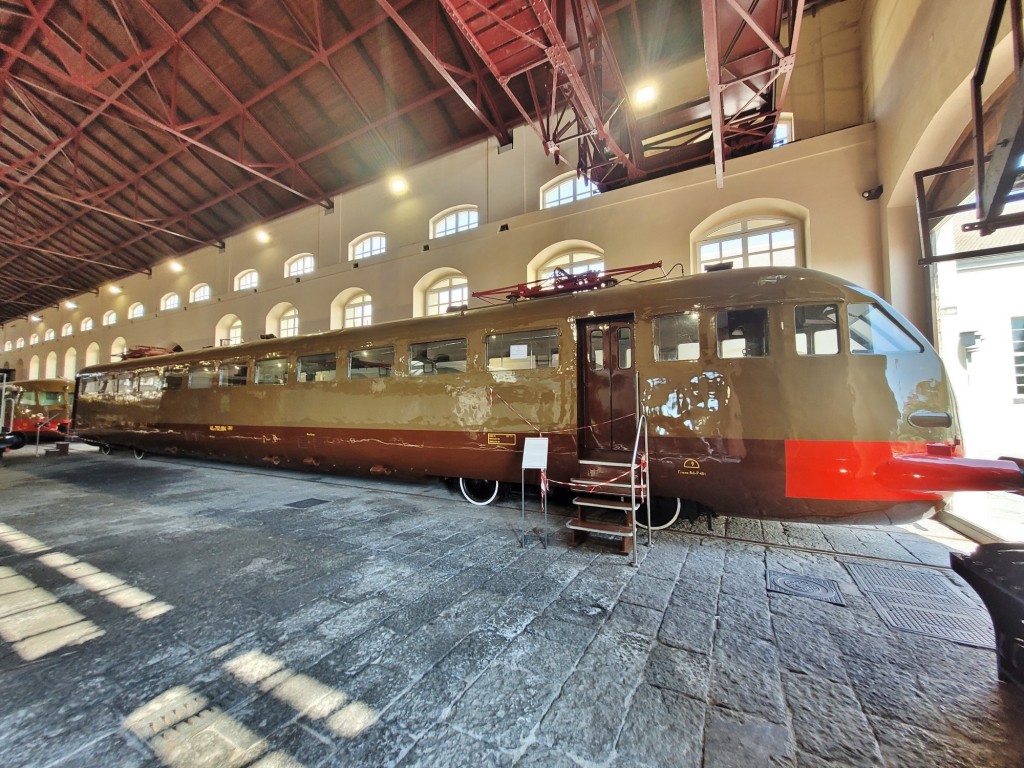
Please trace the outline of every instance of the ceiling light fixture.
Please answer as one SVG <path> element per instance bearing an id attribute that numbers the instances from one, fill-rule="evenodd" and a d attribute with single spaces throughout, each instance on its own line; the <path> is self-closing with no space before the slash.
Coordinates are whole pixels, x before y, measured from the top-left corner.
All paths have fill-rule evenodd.
<path id="1" fill-rule="evenodd" d="M 270 242 L 270 236 L 268 232 L 262 229 L 256 231 L 256 238 L 258 242 L 262 244 L 266 244 Z"/>
<path id="2" fill-rule="evenodd" d="M 78 308 L 78 306 L 74 301 L 70 300 L 68 300 L 65 305 L 67 309 L 69 309 L 73 310 Z"/>
<path id="3" fill-rule="evenodd" d="M 658 95 L 654 85 L 649 84 L 638 88 L 634 94 L 634 105 L 638 107 L 647 106 L 653 103 Z"/>
<path id="4" fill-rule="evenodd" d="M 404 195 L 409 189 L 408 183 L 404 177 L 398 176 L 393 176 L 389 182 L 389 188 L 392 194 L 397 196 Z"/>
<path id="5" fill-rule="evenodd" d="M 183 272 L 184 268 L 178 261 L 172 260 L 169 265 L 171 270 L 176 273 L 180 273 Z"/>
<path id="6" fill-rule="evenodd" d="M 30 316 L 29 320 L 32 322 L 37 322 L 41 321 L 41 317 L 34 314 Z"/>
<path id="7" fill-rule="evenodd" d="M 113 285 L 109 286 L 109 292 L 114 295 L 119 295 L 124 291 L 121 287 Z"/>

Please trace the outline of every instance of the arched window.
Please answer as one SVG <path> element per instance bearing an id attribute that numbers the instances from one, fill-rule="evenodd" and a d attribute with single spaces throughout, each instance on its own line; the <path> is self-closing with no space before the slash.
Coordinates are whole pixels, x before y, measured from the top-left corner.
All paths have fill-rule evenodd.
<path id="1" fill-rule="evenodd" d="M 285 277 L 296 277 L 314 272 L 315 268 L 315 259 L 313 255 L 309 253 L 305 253 L 294 256 L 285 263 L 284 274 Z"/>
<path id="2" fill-rule="evenodd" d="M 25 340 L 23 337 L 19 337 L 15 343 L 15 349 L 21 349 L 25 347 Z"/>
<path id="3" fill-rule="evenodd" d="M 602 254 L 584 251 L 571 251 L 556 256 L 550 259 L 541 266 L 538 271 L 538 279 L 543 281 L 545 287 L 551 287 L 556 269 L 572 275 L 584 274 L 588 271 L 600 272 L 604 270 L 604 260 Z"/>
<path id="4" fill-rule="evenodd" d="M 718 227 L 707 234 L 700 240 L 698 248 L 698 271 L 729 264 L 734 268 L 762 266 L 804 266 L 799 224 L 795 220 L 772 217 L 751 217 Z"/>
<path id="5" fill-rule="evenodd" d="M 73 327 L 71 323 L 67 323 L 63 326 L 61 335 L 64 337 L 71 336 L 73 333 Z"/>
<path id="6" fill-rule="evenodd" d="M 33 333 L 29 339 L 29 345 L 35 345 L 39 343 L 40 338 L 38 333 Z"/>
<path id="7" fill-rule="evenodd" d="M 242 321 L 237 318 L 229 325 L 227 339 L 230 346 L 241 344 L 243 340 L 242 333 Z"/>
<path id="8" fill-rule="evenodd" d="M 111 310 L 103 314 L 102 323 L 105 326 L 111 326 L 117 323 L 117 315 L 115 311 Z"/>
<path id="9" fill-rule="evenodd" d="M 129 307 L 127 315 L 129 319 L 138 319 L 143 317 L 145 313 L 144 305 L 140 303 L 136 302 Z"/>
<path id="10" fill-rule="evenodd" d="M 85 366 L 91 366 L 99 363 L 99 344 L 93 341 L 87 348 L 85 356 Z"/>
<path id="11" fill-rule="evenodd" d="M 13 351 L 13 343 L 10 341 L 6 341 L 4 344 L 4 352 L 9 352 Z"/>
<path id="12" fill-rule="evenodd" d="M 33 380 L 39 378 L 40 359 L 38 355 L 34 355 L 30 360 L 28 377 Z"/>
<path id="13" fill-rule="evenodd" d="M 67 350 L 64 358 L 63 377 L 69 379 L 73 379 L 77 372 L 77 351 L 72 347 Z"/>
<path id="14" fill-rule="evenodd" d="M 195 303 L 209 300 L 211 297 L 211 289 L 209 285 L 204 283 L 195 285 L 190 291 L 189 298 L 190 303 Z"/>
<path id="15" fill-rule="evenodd" d="M 430 226 L 430 235 L 433 239 L 476 228 L 479 224 L 479 216 L 477 207 L 472 205 L 466 205 L 448 209 L 431 219 Z"/>
<path id="16" fill-rule="evenodd" d="M 541 189 L 541 208 L 550 208 L 599 195 L 599 190 L 587 178 L 580 176 L 575 172 L 570 172 L 551 181 Z"/>
<path id="17" fill-rule="evenodd" d="M 242 323 L 239 317 L 233 314 L 229 314 L 222 317 L 218 322 L 215 328 L 215 334 L 214 343 L 218 346 L 232 346 L 242 343 Z"/>
<path id="18" fill-rule="evenodd" d="M 57 355 L 55 351 L 52 351 L 47 355 L 45 367 L 45 378 L 55 378 L 57 375 Z"/>
<path id="19" fill-rule="evenodd" d="M 163 296 L 160 301 L 160 306 L 161 310 L 171 310 L 179 308 L 180 304 L 180 299 L 177 293 L 172 292 Z"/>
<path id="20" fill-rule="evenodd" d="M 349 246 L 349 261 L 357 260 L 385 253 L 386 249 L 386 235 L 382 232 L 373 232 L 361 236 L 352 241 Z"/>
<path id="21" fill-rule="evenodd" d="M 83 332 L 87 332 L 93 330 L 93 321 L 91 317 L 86 317 L 81 321 L 80 326 L 80 330 Z"/>
<path id="22" fill-rule="evenodd" d="M 278 324 L 278 336 L 283 338 L 297 336 L 299 332 L 299 315 L 298 311 L 294 306 L 282 312 Z"/>
<path id="23" fill-rule="evenodd" d="M 372 299 L 369 293 L 362 292 L 350 299 L 344 306 L 343 327 L 347 328 L 365 326 L 370 325 L 372 321 Z"/>
<path id="24" fill-rule="evenodd" d="M 51 328 L 45 331 L 44 336 L 44 341 L 50 341 L 55 340 L 56 336 L 56 330 Z"/>
<path id="25" fill-rule="evenodd" d="M 125 337 L 118 337 L 112 342 L 110 350 L 110 361 L 115 362 L 124 358 L 124 355 L 127 350 L 127 343 Z"/>
<path id="26" fill-rule="evenodd" d="M 425 307 L 427 316 L 445 314 L 450 307 L 461 307 L 468 303 L 469 289 L 467 277 L 459 275 L 451 275 L 435 282 L 425 291 Z"/>
<path id="27" fill-rule="evenodd" d="M 239 273 L 235 278 L 234 283 L 234 287 L 236 291 L 245 290 L 253 290 L 257 288 L 259 282 L 258 273 L 254 270 L 250 269 Z"/>

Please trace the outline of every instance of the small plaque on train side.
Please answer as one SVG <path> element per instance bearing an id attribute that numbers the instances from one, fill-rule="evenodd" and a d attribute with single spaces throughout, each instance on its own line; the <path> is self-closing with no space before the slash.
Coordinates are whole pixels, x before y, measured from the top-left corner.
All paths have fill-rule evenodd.
<path id="1" fill-rule="evenodd" d="M 516 434 L 512 433 L 488 433 L 487 438 L 488 445 L 495 446 L 515 446 L 517 443 Z"/>

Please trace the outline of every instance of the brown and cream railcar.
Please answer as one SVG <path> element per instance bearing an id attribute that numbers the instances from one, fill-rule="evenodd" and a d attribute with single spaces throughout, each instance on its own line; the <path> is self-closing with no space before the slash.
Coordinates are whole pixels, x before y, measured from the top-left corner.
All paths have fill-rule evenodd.
<path id="1" fill-rule="evenodd" d="M 927 514 L 952 490 L 1020 487 L 1020 468 L 1010 462 L 969 463 L 961 454 L 954 402 L 940 359 L 924 338 L 880 298 L 839 278 L 805 269 L 752 268 L 641 283 L 296 338 L 266 340 L 85 368 L 79 375 L 74 431 L 85 440 L 106 447 L 325 471 L 462 478 L 463 493 L 475 503 L 490 500 L 501 482 L 519 482 L 524 437 L 549 437 L 548 478 L 567 483 L 584 457 L 613 458 L 633 448 L 639 409 L 648 419 L 652 495 L 671 501 L 658 507 L 672 520 L 681 498 L 727 514 L 788 520 L 875 522 L 914 519 Z"/>

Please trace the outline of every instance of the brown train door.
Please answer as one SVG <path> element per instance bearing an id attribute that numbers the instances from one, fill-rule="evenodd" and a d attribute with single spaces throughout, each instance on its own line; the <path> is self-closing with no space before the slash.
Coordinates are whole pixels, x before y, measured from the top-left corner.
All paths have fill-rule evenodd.
<path id="1" fill-rule="evenodd" d="M 579 321 L 580 419 L 580 444 L 583 451 L 631 451 L 635 440 L 636 422 L 636 380 L 633 349 L 634 326 L 632 316 Z"/>

